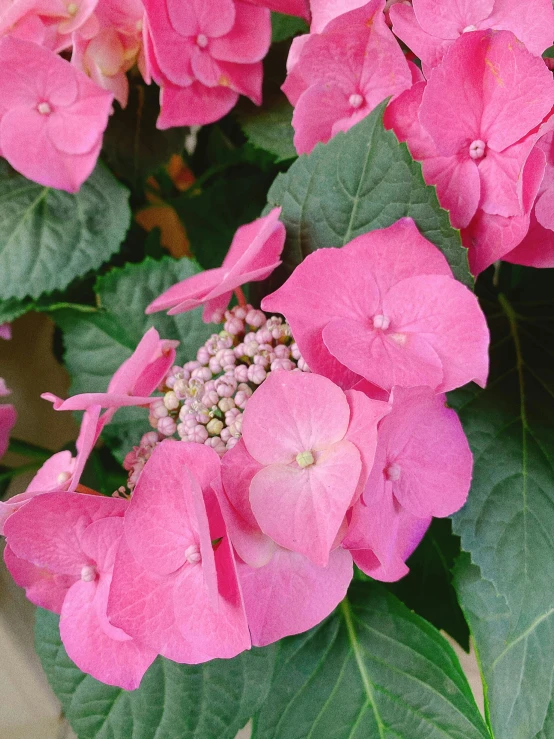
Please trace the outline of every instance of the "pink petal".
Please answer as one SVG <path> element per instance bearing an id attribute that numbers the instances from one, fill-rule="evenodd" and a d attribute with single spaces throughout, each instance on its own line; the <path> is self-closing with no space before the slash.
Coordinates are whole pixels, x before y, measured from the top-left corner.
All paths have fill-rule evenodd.
<path id="1" fill-rule="evenodd" d="M 267 54 L 271 41 L 271 29 L 270 14 L 268 10 L 247 4 L 237 0 L 235 3 L 236 13 L 234 25 L 228 33 L 212 40 L 210 44 L 210 53 L 215 59 L 243 64 L 261 61 Z"/>
<path id="2" fill-rule="evenodd" d="M 320 83 L 313 85 L 300 95 L 294 111 L 292 123 L 295 130 L 294 144 L 298 154 L 309 153 L 319 143 L 326 143 L 333 136 L 333 126 L 337 120 L 348 117 L 353 110 L 348 101 L 348 97 L 341 89 Z"/>
<path id="3" fill-rule="evenodd" d="M 510 253 L 523 239 L 528 232 L 530 219 L 529 215 L 505 217 L 496 215 L 490 215 L 479 209 L 476 216 L 462 234 L 463 242 L 468 248 L 468 253 L 470 268 L 473 275 L 478 275 L 493 263 Z"/>
<path id="4" fill-rule="evenodd" d="M 208 570 L 211 565 L 208 558 L 213 558 L 206 512 L 197 501 L 197 487 L 204 488 L 219 476 L 220 459 L 214 450 L 206 446 L 170 440 L 165 440 L 154 449 L 139 478 L 125 520 L 125 534 L 127 543 L 137 562 L 151 572 L 164 575 L 177 571 L 187 561 L 185 554 L 188 547 L 199 544 L 202 555 L 202 568 Z"/>
<path id="5" fill-rule="evenodd" d="M 178 126 L 195 125 L 205 125 L 218 120 L 226 115 L 235 105 L 238 99 L 238 93 L 228 87 L 218 87 L 210 88 L 193 81 L 188 87 L 178 87 L 174 85 L 163 85 L 161 96 L 161 111 L 157 123 L 158 129 L 165 129 Z"/>
<path id="6" fill-rule="evenodd" d="M 224 273 L 221 267 L 216 269 L 208 270 L 192 276 L 183 281 L 172 286 L 149 305 L 146 310 L 147 314 L 170 308 L 187 300 L 194 300 L 199 302 L 215 288 L 219 285 Z"/>
<path id="7" fill-rule="evenodd" d="M 247 1 L 259 6 L 264 7 L 276 12 L 301 17 L 307 20 L 309 20 L 310 13 L 308 0 L 247 0 Z"/>
<path id="8" fill-rule="evenodd" d="M 454 228 L 462 228 L 468 225 L 475 214 L 481 198 L 481 182 L 480 171 L 474 161 L 470 158 L 464 159 L 456 156 L 446 157 L 439 156 L 423 159 L 422 170 L 426 183 L 436 185 L 437 193 L 441 207 L 450 211 L 450 219 Z"/>
<path id="9" fill-rule="evenodd" d="M 327 567 L 318 567 L 301 555 L 279 548 L 269 563 L 258 569 L 239 564 L 239 574 L 252 641 L 255 646 L 264 646 L 287 636 L 303 632 L 315 626 L 328 616 L 345 596 L 352 577 L 352 559 L 349 553 L 340 548 L 332 551 Z"/>
<path id="10" fill-rule="evenodd" d="M 525 45 L 531 53 L 539 56 L 551 45 L 554 34 L 554 11 L 550 0 L 536 0 L 532 3 L 522 3 L 517 0 L 495 0 L 493 12 L 486 21 L 487 27 L 512 31 Z"/>
<path id="11" fill-rule="evenodd" d="M 431 69 L 438 65 L 452 42 L 435 36 L 422 28 L 419 24 L 412 6 L 401 3 L 392 6 L 389 11 L 394 33 L 398 36 L 423 63 L 427 67 Z"/>
<path id="12" fill-rule="evenodd" d="M 11 335 L 11 327 L 10 323 L 4 323 L 0 325 L 0 338 L 4 339 L 5 340 L 10 340 L 12 336 Z"/>
<path id="13" fill-rule="evenodd" d="M 315 464 L 303 469 L 289 465 L 275 464 L 265 467 L 254 476 L 250 485 L 250 500 L 253 512 L 262 530 L 281 546 L 304 555 L 317 565 L 326 566 L 331 548 L 347 511 L 350 506 L 360 478 L 361 470 L 360 454 L 354 445 L 347 441 L 340 441 L 316 455 Z"/>
<path id="14" fill-rule="evenodd" d="M 255 460 L 264 465 L 280 463 L 285 464 L 293 462 L 298 454 L 304 451 L 323 450 L 344 438 L 348 427 L 350 412 L 345 395 L 334 383 L 324 377 L 310 373 L 292 373 L 284 371 L 272 372 L 250 399 L 243 415 L 242 435 L 247 451 Z"/>
<path id="15" fill-rule="evenodd" d="M 167 3 L 156 0 L 143 0 L 147 19 L 149 55 L 154 61 L 152 72 L 161 84 L 160 74 L 162 75 L 164 84 L 168 82 L 179 87 L 191 84 L 193 80 L 192 71 L 190 65 L 190 57 L 196 46 L 195 39 L 187 37 L 178 32 L 170 20 Z M 183 8 L 183 18 L 188 17 L 194 21 L 194 16 L 186 5 L 173 2 L 172 9 Z"/>
<path id="16" fill-rule="evenodd" d="M 17 415 L 14 407 L 8 404 L 0 405 L 0 459 L 4 455 L 7 450 L 9 442 L 9 436 L 11 431 L 14 426 L 17 419 Z"/>
<path id="17" fill-rule="evenodd" d="M 97 146 L 98 140 L 107 125 L 112 108 L 113 95 L 99 88 L 86 78 L 86 86 L 80 81 L 81 94 L 87 95 L 72 105 L 54 112 L 48 117 L 47 128 L 49 138 L 58 150 L 67 154 L 87 154 Z"/>
<path id="18" fill-rule="evenodd" d="M 554 267 L 554 231 L 543 227 L 537 220 L 535 213 L 532 213 L 530 217 L 530 223 L 528 231 L 525 237 L 514 249 L 503 255 L 503 260 L 512 263 L 541 268 L 550 268 Z"/>
<path id="19" fill-rule="evenodd" d="M 377 425 L 391 410 L 389 403 L 378 400 L 373 400 L 362 392 L 353 389 L 345 392 L 349 405 L 351 414 L 350 423 L 345 438 L 356 446 L 360 454 L 362 465 L 360 478 L 355 498 L 359 496 L 364 488 L 373 465 L 377 443 Z"/>
<path id="20" fill-rule="evenodd" d="M 257 105 L 261 105 L 262 101 L 262 91 L 263 69 L 262 63 L 258 62 L 246 64 L 240 64 L 232 62 L 220 61 L 218 65 L 223 73 L 218 83 L 225 88 L 228 87 L 249 98 Z"/>
<path id="21" fill-rule="evenodd" d="M 82 568 L 90 563 L 90 558 L 82 551 L 81 538 L 85 530 L 93 521 L 110 516 L 122 516 L 127 508 L 126 500 L 68 492 L 54 492 L 36 496 L 7 520 L 4 527 L 4 533 L 12 550 L 16 556 L 55 573 L 75 576 L 80 576 Z"/>
<path id="22" fill-rule="evenodd" d="M 108 393 L 123 393 L 139 396 L 148 396 L 157 389 L 175 360 L 175 349 L 180 343 L 176 341 L 161 340 L 156 329 L 150 328 L 145 334 L 130 358 L 126 360 L 114 374 L 108 386 Z"/>
<path id="23" fill-rule="evenodd" d="M 75 577 L 56 574 L 46 569 L 40 568 L 23 559 L 18 558 L 13 552 L 10 547 L 6 546 L 4 552 L 4 561 L 16 584 L 25 589 L 27 597 L 34 605 L 59 614 L 62 608 L 63 602 L 68 590 L 75 581 Z"/>
<path id="24" fill-rule="evenodd" d="M 175 30 L 183 36 L 195 36 L 201 32 L 209 37 L 218 37 L 230 33 L 235 22 L 236 13 L 233 0 L 192 0 L 184 5 L 177 0 L 166 0 L 168 15 Z"/>
<path id="25" fill-rule="evenodd" d="M 63 605 L 60 622 L 60 635 L 69 656 L 81 670 L 91 675 L 105 684 L 118 686 L 131 691 L 138 687 L 144 674 L 157 655 L 154 650 L 140 645 L 129 637 L 124 640 L 116 640 L 107 635 L 98 616 L 99 606 L 96 602 L 98 590 L 96 583 L 80 581 L 70 588 Z"/>
<path id="26" fill-rule="evenodd" d="M 71 478 L 68 483 L 66 489 L 76 490 L 85 466 L 92 451 L 99 437 L 102 427 L 100 419 L 100 406 L 89 406 L 82 415 L 81 426 L 78 438 L 76 442 L 77 454 Z"/>
<path id="27" fill-rule="evenodd" d="M 246 272 L 252 272 L 265 268 L 274 267 L 279 261 L 284 245 L 286 234 L 284 224 L 278 220 L 281 212 L 281 207 L 271 209 L 267 215 L 241 227 L 236 232 L 228 252 L 223 262 L 222 269 L 229 270 L 228 275 L 233 276 Z"/>
<path id="28" fill-rule="evenodd" d="M 321 33 L 330 22 L 336 18 L 350 11 L 361 7 L 367 4 L 366 0 L 310 0 L 310 4 L 312 16 L 312 21 L 310 30 L 311 34 Z M 384 0 L 378 4 L 383 9 L 385 4 Z"/>
<path id="29" fill-rule="evenodd" d="M 418 23 L 430 34 L 442 39 L 455 39 L 469 26 L 473 26 L 489 16 L 495 4 L 494 0 L 413 0 L 413 7 Z"/>
<path id="30" fill-rule="evenodd" d="M 523 170 L 534 143 L 533 137 L 528 137 L 516 145 L 509 147 L 499 154 L 490 150 L 479 168 L 481 180 L 481 198 L 480 207 L 489 214 L 505 216 L 524 215 L 523 197 L 522 193 L 523 183 Z"/>

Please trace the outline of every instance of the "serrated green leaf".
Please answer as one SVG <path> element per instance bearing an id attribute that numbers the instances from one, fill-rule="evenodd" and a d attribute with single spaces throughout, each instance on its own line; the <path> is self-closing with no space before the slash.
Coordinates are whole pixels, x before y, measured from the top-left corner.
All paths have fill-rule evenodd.
<path id="1" fill-rule="evenodd" d="M 412 613 L 393 596 L 380 587 L 357 584 L 350 589 L 348 598 L 331 617 L 311 631 L 283 642 L 279 653 L 271 691 L 255 722 L 255 739 L 446 739 L 482 739 L 490 736 L 477 708 L 467 681 L 451 646 L 431 625 Z"/>
<path id="2" fill-rule="evenodd" d="M 293 108 L 283 95 L 272 101 L 268 107 L 258 108 L 244 106 L 243 110 L 236 115 L 244 133 L 252 145 L 269 152 L 275 156 L 277 162 L 290 160 L 298 156 L 293 142 L 294 132 L 292 125 Z"/>
<path id="3" fill-rule="evenodd" d="M 72 280 L 96 269 L 118 250 L 125 236 L 131 217 L 128 201 L 129 193 L 100 163 L 76 195 L 44 187 L 29 181 L 11 170 L 5 161 L 0 160 L 0 300 L 37 298 L 42 294 L 65 288 Z"/>
<path id="4" fill-rule="evenodd" d="M 61 702 L 66 716 L 80 739 L 185 739 L 232 739 L 264 701 L 269 689 L 274 665 L 275 647 L 247 651 L 232 660 L 215 660 L 196 666 L 180 665 L 159 657 L 146 674 L 138 690 L 129 692 L 105 685 L 82 673 L 69 659 L 59 638 L 58 617 L 51 613 L 38 609 L 36 624 L 36 647 L 51 686 Z"/>
<path id="5" fill-rule="evenodd" d="M 526 629 L 515 635 L 512 629 L 512 613 L 505 598 L 498 593 L 493 583 L 482 577 L 479 568 L 472 564 L 468 553 L 460 557 L 455 573 L 455 582 L 478 652 L 486 689 L 486 699 L 489 718 L 495 739 L 552 739 L 554 726 L 554 697 L 552 691 L 554 675 L 554 609 L 540 616 Z"/>
<path id="6" fill-rule="evenodd" d="M 551 424 L 554 414 L 554 375 L 552 369 L 552 328 L 554 320 L 554 302 L 551 297 L 552 273 L 539 275 L 534 270 L 517 268 L 517 282 L 490 304 L 489 319 L 492 334 L 491 353 L 491 374 L 487 390 L 481 391 L 474 387 L 450 394 L 450 401 L 457 408 L 474 454 L 474 476 L 468 502 L 454 517 L 454 530 L 461 538 L 462 549 L 470 554 L 472 566 L 465 557 L 457 569 L 460 603 L 470 621 L 488 688 L 488 710 L 496 739 L 527 739 L 541 730 L 551 700 L 554 675 L 554 651 L 550 651 L 550 662 L 543 661 L 550 648 L 554 631 L 554 443 Z M 542 302 L 538 291 L 546 277 L 548 297 Z M 545 629 L 550 635 L 550 647 L 545 644 Z"/>
<path id="7" fill-rule="evenodd" d="M 385 102 L 348 132 L 338 134 L 326 144 L 318 144 L 312 152 L 297 159 L 286 173 L 278 176 L 268 195 L 269 207 L 283 206 L 282 219 L 287 229 L 287 240 L 283 257 L 288 271 L 292 271 L 308 254 L 319 248 L 342 246 L 363 233 L 388 226 L 405 216 L 412 217 L 423 235 L 435 244 L 445 255 L 457 279 L 471 287 L 473 281 L 468 268 L 467 252 L 462 246 L 459 232 L 451 227 L 447 211 L 440 208 L 434 187 L 426 186 L 421 173 L 421 165 L 412 159 L 405 144 L 400 144 L 393 133 L 384 129 L 382 121 Z"/>
<path id="8" fill-rule="evenodd" d="M 389 589 L 410 608 L 433 624 L 436 628 L 444 630 L 454 638 L 465 650 L 469 652 L 469 634 L 468 627 L 461 610 L 452 583 L 452 570 L 456 557 L 460 552 L 460 539 L 452 534 L 450 519 L 434 519 L 423 540 L 409 559 L 407 563 L 410 569 L 409 574 L 398 582 L 389 584 Z"/>
<path id="9" fill-rule="evenodd" d="M 192 260 L 166 258 L 157 262 L 149 258 L 140 264 L 129 264 L 120 269 L 115 269 L 97 281 L 96 290 L 102 310 L 95 313 L 83 313 L 61 309 L 52 316 L 63 330 L 65 351 L 64 360 L 72 379 L 70 394 L 85 392 L 105 392 L 112 374 L 131 354 L 147 329 L 152 326 L 156 327 L 162 337 L 180 340 L 178 359 L 182 363 L 194 358 L 197 350 L 214 330 L 201 321 L 201 311 L 197 310 L 171 317 L 163 313 L 146 316 L 143 312 L 149 303 L 172 285 L 196 273 L 198 269 Z M 113 421 L 105 429 L 103 435 L 117 458 L 121 460 L 149 429 L 146 410 L 134 408 L 118 410 Z"/>

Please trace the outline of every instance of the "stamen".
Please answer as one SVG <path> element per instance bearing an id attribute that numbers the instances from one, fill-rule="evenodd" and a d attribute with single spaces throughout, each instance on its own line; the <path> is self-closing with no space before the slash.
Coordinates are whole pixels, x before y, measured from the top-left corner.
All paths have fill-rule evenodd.
<path id="1" fill-rule="evenodd" d="M 394 463 L 385 469 L 385 474 L 386 478 L 390 481 L 398 481 L 401 476 L 401 469 L 399 465 Z"/>
<path id="2" fill-rule="evenodd" d="M 201 48 L 206 48 L 209 42 L 207 36 L 203 34 L 199 34 L 197 37 L 196 41 L 197 45 Z"/>
<path id="3" fill-rule="evenodd" d="M 81 572 L 81 580 L 85 582 L 91 582 L 95 580 L 97 575 L 97 568 L 93 565 L 87 565 L 82 567 Z"/>
<path id="4" fill-rule="evenodd" d="M 42 102 L 37 105 L 37 109 L 40 114 L 47 115 L 51 113 L 52 111 L 51 107 L 48 102 Z"/>
<path id="5" fill-rule="evenodd" d="M 390 325 L 390 319 L 386 316 L 379 314 L 374 317 L 373 321 L 373 325 L 375 329 L 387 330 Z"/>
<path id="6" fill-rule="evenodd" d="M 352 94 L 349 99 L 349 102 L 350 106 L 356 109 L 362 106 L 364 99 L 360 94 Z"/>
<path id="7" fill-rule="evenodd" d="M 312 452 L 307 450 L 300 453 L 296 456 L 296 460 L 299 466 L 303 469 L 310 466 L 314 464 L 315 461 Z"/>
<path id="8" fill-rule="evenodd" d="M 185 552 L 185 558 L 188 563 L 192 564 L 196 564 L 200 563 L 202 559 L 199 547 L 196 543 L 188 547 Z"/>
<path id="9" fill-rule="evenodd" d="M 486 143 L 481 140 L 475 140 L 470 144 L 469 151 L 470 157 L 475 160 L 483 158 L 485 156 L 486 148 Z"/>

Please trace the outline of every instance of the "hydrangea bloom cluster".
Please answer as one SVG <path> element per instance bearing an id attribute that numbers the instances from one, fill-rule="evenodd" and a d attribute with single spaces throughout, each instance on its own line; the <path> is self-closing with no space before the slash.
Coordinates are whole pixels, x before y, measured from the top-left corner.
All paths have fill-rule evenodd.
<path id="1" fill-rule="evenodd" d="M 135 65 L 148 83 L 153 79 L 161 86 L 161 113 L 157 124 L 160 128 L 209 123 L 227 114 L 242 94 L 261 104 L 262 62 L 271 42 L 270 9 L 307 17 L 309 12 L 306 0 L 196 0 L 182 2 L 139 0 L 3 0 L 0 6 L 0 154 L 20 173 L 41 184 L 75 193 L 94 169 L 114 99 L 125 108 L 129 90 L 126 73 Z"/>
<path id="2" fill-rule="evenodd" d="M 262 646 L 315 626 L 344 598 L 356 565 L 376 580 L 394 581 L 408 572 L 406 561 L 423 536 L 433 516 L 446 516 L 463 506 L 471 482 L 472 456 L 456 413 L 447 407 L 444 392 L 472 380 L 485 384 L 488 370 L 488 330 L 474 294 L 455 280 L 443 254 L 422 236 L 410 218 L 362 236 L 340 249 L 324 249 L 308 257 L 277 292 L 265 298 L 262 305 L 283 315 L 287 321 L 244 304 L 238 285 L 250 273 L 251 258 L 267 276 L 283 247 L 276 213 L 242 228 L 233 243 L 226 267 L 204 277 L 206 290 L 199 292 L 195 275 L 158 300 L 185 310 L 213 303 L 217 280 L 223 308 L 208 307 L 208 316 L 224 324 L 198 351 L 196 360 L 176 365 L 176 343 L 149 329 L 134 353 L 116 372 L 105 393 L 87 393 L 64 400 L 46 394 L 57 410 L 85 410 L 75 459 L 67 451 L 55 455 L 43 466 L 25 493 L 1 506 L 0 521 L 7 543 L 5 560 L 13 576 L 34 603 L 61 614 L 60 633 L 69 655 L 81 669 L 110 684 L 133 690 L 156 655 L 191 664 L 234 656 L 252 645 Z M 121 406 L 140 406 L 154 428 L 126 458 L 130 488 L 106 497 L 79 485 L 82 468 L 101 431 Z M 226 310 L 231 289 L 238 289 L 239 306 Z"/>

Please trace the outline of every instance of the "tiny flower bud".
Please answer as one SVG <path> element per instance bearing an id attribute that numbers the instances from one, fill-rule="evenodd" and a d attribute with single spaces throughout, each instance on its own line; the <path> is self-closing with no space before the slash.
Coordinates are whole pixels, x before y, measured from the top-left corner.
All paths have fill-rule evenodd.
<path id="1" fill-rule="evenodd" d="M 81 580 L 85 582 L 91 582 L 95 580 L 97 575 L 97 568 L 93 565 L 87 565 L 82 567 L 81 572 Z"/>
<path id="2" fill-rule="evenodd" d="M 267 374 L 265 369 L 261 365 L 253 364 L 248 369 L 248 379 L 253 383 L 257 385 L 261 384 L 265 379 Z"/>
<path id="3" fill-rule="evenodd" d="M 226 331 L 230 334 L 235 336 L 243 333 L 244 329 L 244 323 L 239 318 L 235 316 L 225 322 L 224 327 Z"/>
<path id="4" fill-rule="evenodd" d="M 173 435 L 176 431 L 176 422 L 170 417 L 159 418 L 157 427 L 159 432 L 163 435 L 168 437 Z"/>
<path id="5" fill-rule="evenodd" d="M 166 408 L 162 399 L 156 399 L 151 403 L 150 408 L 150 415 L 154 418 L 160 419 L 164 417 L 168 416 L 168 409 Z"/>
<path id="6" fill-rule="evenodd" d="M 192 378 L 204 382 L 208 381 L 212 378 L 212 374 L 211 370 L 207 367 L 200 367 L 192 371 Z"/>
<path id="7" fill-rule="evenodd" d="M 235 407 L 235 403 L 233 399 L 229 397 L 220 399 L 217 405 L 219 409 L 224 413 L 225 413 Z"/>
<path id="8" fill-rule="evenodd" d="M 168 411 L 175 410 L 179 408 L 180 404 L 179 400 L 176 395 L 174 391 L 170 391 L 165 394 L 163 400 L 164 406 Z"/>
<path id="9" fill-rule="evenodd" d="M 218 419 L 213 418 L 206 426 L 208 433 L 215 436 L 219 435 L 224 426 L 222 422 Z"/>
<path id="10" fill-rule="evenodd" d="M 266 316 L 262 311 L 253 309 L 247 312 L 245 319 L 246 323 L 250 326 L 255 328 L 259 328 L 265 324 L 266 320 Z"/>
<path id="11" fill-rule="evenodd" d="M 242 364 L 235 367 L 234 375 L 237 381 L 243 383 L 248 381 L 248 366 Z"/>

